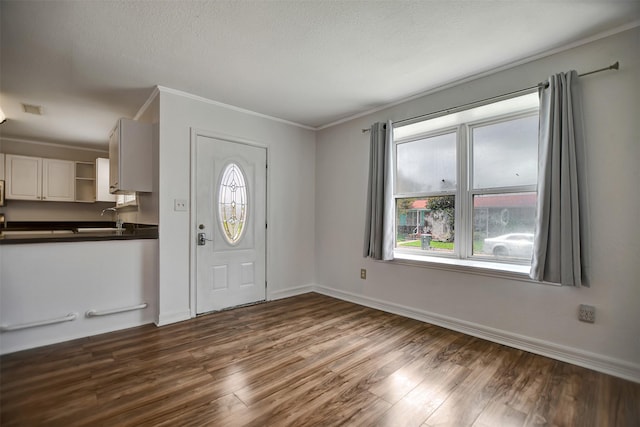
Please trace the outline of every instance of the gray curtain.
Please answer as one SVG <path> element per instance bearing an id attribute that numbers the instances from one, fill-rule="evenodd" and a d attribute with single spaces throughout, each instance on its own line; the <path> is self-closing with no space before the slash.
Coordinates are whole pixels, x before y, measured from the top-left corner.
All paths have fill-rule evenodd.
<path id="1" fill-rule="evenodd" d="M 369 174 L 366 213 L 363 256 L 379 260 L 393 260 L 393 243 L 394 221 L 393 196 L 393 154 L 392 125 L 390 121 L 385 124 L 378 122 L 373 124 L 370 129 L 370 143 Z"/>
<path id="2" fill-rule="evenodd" d="M 585 158 L 581 101 L 579 87 L 579 77 L 575 71 L 552 75 L 548 81 L 548 87 L 539 89 L 540 101 L 540 110 L 538 184 L 538 197 L 532 266 L 530 273 L 531 279 L 573 286 L 588 286 L 587 275 L 587 236 L 586 199 Z"/>

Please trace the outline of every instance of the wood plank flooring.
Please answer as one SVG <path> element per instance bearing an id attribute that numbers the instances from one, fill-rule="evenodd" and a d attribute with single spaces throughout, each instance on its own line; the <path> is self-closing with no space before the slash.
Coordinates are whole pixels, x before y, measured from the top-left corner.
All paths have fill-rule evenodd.
<path id="1" fill-rule="evenodd" d="M 640 385 L 596 372 L 454 332 L 442 328 L 312 293 L 282 300 L 207 315 L 192 320 L 160 328 L 150 325 L 7 355 L 0 358 L 0 425 L 5 426 L 380 426 L 640 426 Z"/>

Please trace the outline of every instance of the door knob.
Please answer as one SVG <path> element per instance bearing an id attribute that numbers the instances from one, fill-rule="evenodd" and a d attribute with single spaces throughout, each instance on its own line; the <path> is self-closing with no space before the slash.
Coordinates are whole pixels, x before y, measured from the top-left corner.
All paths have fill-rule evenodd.
<path id="1" fill-rule="evenodd" d="M 210 242 L 214 240 L 210 239 L 207 239 L 206 237 L 206 233 L 202 232 L 201 232 L 197 234 L 197 245 L 202 246 L 204 246 L 208 240 Z"/>

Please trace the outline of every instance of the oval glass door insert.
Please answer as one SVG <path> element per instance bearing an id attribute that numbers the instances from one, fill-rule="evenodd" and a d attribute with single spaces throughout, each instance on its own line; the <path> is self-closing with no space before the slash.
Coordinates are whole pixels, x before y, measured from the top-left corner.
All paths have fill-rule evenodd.
<path id="1" fill-rule="evenodd" d="M 248 211 L 246 180 L 243 172 L 236 163 L 231 163 L 223 170 L 219 190 L 219 220 L 226 239 L 231 245 L 236 243 L 242 238 Z"/>

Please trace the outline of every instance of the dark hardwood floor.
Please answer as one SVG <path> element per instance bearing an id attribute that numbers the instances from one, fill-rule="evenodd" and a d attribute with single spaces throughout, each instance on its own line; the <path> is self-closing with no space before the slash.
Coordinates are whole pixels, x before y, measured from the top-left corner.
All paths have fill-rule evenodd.
<path id="1" fill-rule="evenodd" d="M 278 301 L 216 313 L 162 328 L 150 325 L 7 355 L 0 358 L 0 425 L 5 426 L 128 426 L 316 426 L 512 426 L 535 425 L 574 426 L 640 426 L 640 385 L 599 373 L 420 322 L 312 293 Z"/>

